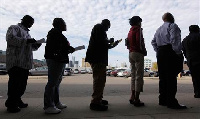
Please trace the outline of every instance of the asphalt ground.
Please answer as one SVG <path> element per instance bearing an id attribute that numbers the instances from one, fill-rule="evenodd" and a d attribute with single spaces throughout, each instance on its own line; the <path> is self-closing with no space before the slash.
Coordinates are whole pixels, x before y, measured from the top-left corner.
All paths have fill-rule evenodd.
<path id="1" fill-rule="evenodd" d="M 178 78 L 178 83 L 177 98 L 181 104 L 187 105 L 188 109 L 182 110 L 176 110 L 161 106 L 158 105 L 158 78 L 150 77 L 144 77 L 144 92 L 141 93 L 141 100 L 145 103 L 145 107 L 135 107 L 129 103 L 130 91 L 130 78 L 118 77 L 107 77 L 106 86 L 104 92 L 104 99 L 109 100 L 108 111 L 103 112 L 93 111 L 89 109 L 90 99 L 91 101 L 92 87 L 93 79 L 91 74 L 74 74 L 73 76 L 64 76 L 60 88 L 60 98 L 63 103 L 67 104 L 68 108 L 67 109 L 63 109 L 61 113 L 56 115 L 48 115 L 44 113 L 43 106 L 43 101 L 44 89 L 47 82 L 47 76 L 30 76 L 28 82 L 27 88 L 25 93 L 22 98 L 24 102 L 28 102 L 29 107 L 21 110 L 21 112 L 13 114 L 6 111 L 6 107 L 4 105 L 6 99 L 8 76 L 6 75 L 0 75 L 0 119 L 44 119 L 48 118 L 63 119 L 111 119 L 172 119 L 200 119 L 200 99 L 194 98 L 192 82 L 190 77 L 186 77 Z"/>

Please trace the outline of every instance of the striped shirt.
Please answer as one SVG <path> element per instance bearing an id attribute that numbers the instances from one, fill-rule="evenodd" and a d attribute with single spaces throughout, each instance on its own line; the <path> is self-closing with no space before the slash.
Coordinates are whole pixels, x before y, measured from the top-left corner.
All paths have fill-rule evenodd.
<path id="1" fill-rule="evenodd" d="M 164 22 L 164 24 L 157 29 L 159 30 L 157 30 L 151 43 L 155 51 L 157 52 L 159 46 L 167 45 L 170 44 L 172 45 L 172 49 L 177 53 L 175 54 L 179 54 L 183 53 L 181 51 L 182 47 L 181 42 L 181 31 L 177 24 L 174 23 Z"/>
<path id="2" fill-rule="evenodd" d="M 31 69 L 32 67 L 33 58 L 33 54 L 32 51 L 38 49 L 38 47 L 33 47 L 33 44 L 28 44 L 26 43 L 27 39 L 30 39 L 31 37 L 29 33 L 29 29 L 26 28 L 21 24 L 20 23 L 16 25 L 12 25 L 8 28 L 6 36 L 7 45 L 6 54 L 6 66 L 7 70 L 8 70 L 15 66 L 26 69 Z"/>

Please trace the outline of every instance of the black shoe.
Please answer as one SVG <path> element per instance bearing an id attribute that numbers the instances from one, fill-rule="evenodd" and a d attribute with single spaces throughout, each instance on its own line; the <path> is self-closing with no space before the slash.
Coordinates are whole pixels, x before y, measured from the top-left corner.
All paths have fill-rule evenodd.
<path id="1" fill-rule="evenodd" d="M 24 108 L 28 107 L 28 104 L 27 103 L 23 103 L 22 101 L 21 102 L 20 101 L 18 105 L 20 108 Z"/>
<path id="2" fill-rule="evenodd" d="M 130 104 L 134 104 L 134 100 L 129 100 Z"/>
<path id="3" fill-rule="evenodd" d="M 175 105 L 171 105 L 167 106 L 168 108 L 173 109 L 186 109 L 188 108 L 184 105 L 177 104 Z"/>
<path id="4" fill-rule="evenodd" d="M 7 107 L 7 111 L 11 113 L 15 113 L 20 112 L 21 109 L 18 107 Z"/>
<path id="5" fill-rule="evenodd" d="M 159 105 L 162 106 L 167 106 L 167 103 L 161 102 L 159 102 Z"/>
<path id="6" fill-rule="evenodd" d="M 199 94 L 195 94 L 194 97 L 195 98 L 200 98 L 200 95 Z"/>
<path id="7" fill-rule="evenodd" d="M 109 107 L 102 104 L 100 104 L 90 103 L 90 108 L 91 110 L 100 111 L 106 111 L 108 108 Z"/>
<path id="8" fill-rule="evenodd" d="M 108 105 L 108 101 L 106 100 L 101 100 L 101 104 L 106 105 Z"/>
<path id="9" fill-rule="evenodd" d="M 133 105 L 137 107 L 140 107 L 144 106 L 144 103 L 139 100 L 135 101 L 134 101 Z"/>

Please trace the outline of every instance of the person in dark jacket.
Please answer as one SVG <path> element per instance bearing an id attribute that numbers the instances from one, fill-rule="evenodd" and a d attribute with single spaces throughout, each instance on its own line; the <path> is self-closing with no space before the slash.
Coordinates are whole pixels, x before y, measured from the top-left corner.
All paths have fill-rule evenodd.
<path id="1" fill-rule="evenodd" d="M 200 39 L 199 26 L 197 25 L 191 25 L 189 28 L 190 33 L 189 34 L 189 35 L 184 38 L 182 42 L 184 56 L 185 56 L 187 60 L 187 64 L 191 72 L 193 84 L 194 90 L 194 97 L 196 98 L 200 98 L 200 67 L 199 69 L 200 65 Z"/>
<path id="2" fill-rule="evenodd" d="M 93 28 L 92 30 L 88 48 L 86 54 L 86 62 L 89 62 L 91 65 L 93 72 L 93 90 L 92 99 L 90 104 L 90 108 L 91 110 L 104 111 L 108 109 L 109 108 L 105 105 L 109 104 L 107 100 L 102 100 L 103 96 L 103 91 L 105 86 L 106 78 L 106 67 L 108 64 L 108 49 L 110 49 L 116 46 L 119 42 L 119 41 L 114 42 L 114 38 L 111 38 L 109 41 L 106 33 L 107 32 L 111 25 L 109 20 L 107 19 L 103 19 L 105 20 L 102 20 L 101 24 L 96 24 Z"/>
<path id="3" fill-rule="evenodd" d="M 69 63 L 68 53 L 73 53 L 75 50 L 69 43 L 67 39 L 62 33 L 62 31 L 67 31 L 65 21 L 61 18 L 55 18 L 53 21 L 53 28 L 48 32 L 45 50 L 45 54 L 44 56 L 46 60 L 48 68 L 48 80 L 47 84 L 45 88 L 44 99 L 44 107 L 45 113 L 49 113 L 54 114 L 60 113 L 61 112 L 60 108 L 61 109 L 68 107 L 66 105 L 61 103 L 59 99 L 59 86 L 62 80 L 62 77 L 66 63 Z"/>
<path id="4" fill-rule="evenodd" d="M 144 72 L 144 56 L 148 55 L 147 54 L 144 42 L 144 38 L 143 37 L 141 25 L 142 19 L 138 16 L 133 16 L 129 21 L 129 22 L 131 26 L 130 30 L 128 34 L 128 41 L 129 57 L 129 61 L 131 65 L 131 86 L 131 92 L 132 92 L 129 102 L 130 100 L 130 104 L 134 104 L 133 105 L 138 107 L 140 106 L 144 106 L 144 103 L 140 101 L 139 96 L 141 91 L 142 93 L 143 89 L 143 86 L 144 82 L 143 78 Z"/>

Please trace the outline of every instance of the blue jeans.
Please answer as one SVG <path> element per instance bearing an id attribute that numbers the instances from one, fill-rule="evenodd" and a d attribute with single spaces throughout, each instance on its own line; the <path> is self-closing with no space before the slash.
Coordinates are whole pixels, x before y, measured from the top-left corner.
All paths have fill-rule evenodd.
<path id="1" fill-rule="evenodd" d="M 57 61 L 51 59 L 47 59 L 46 62 L 47 62 L 48 70 L 48 80 L 47 84 L 45 88 L 44 99 L 44 109 L 48 108 L 49 107 L 55 107 L 56 104 L 60 103 L 59 96 L 59 87 L 62 80 L 62 78 L 64 70 L 66 64 L 65 63 L 61 63 Z"/>

